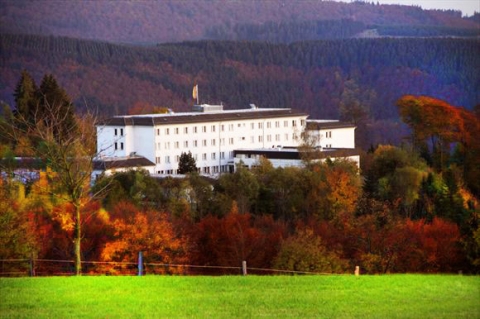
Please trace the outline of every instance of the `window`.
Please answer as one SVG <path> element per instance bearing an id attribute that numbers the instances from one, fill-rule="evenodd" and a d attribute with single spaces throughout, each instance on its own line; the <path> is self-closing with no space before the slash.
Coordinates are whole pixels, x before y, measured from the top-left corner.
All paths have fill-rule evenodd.
<path id="1" fill-rule="evenodd" d="M 327 131 L 326 134 L 326 138 L 331 138 L 332 136 L 332 132 L 331 131 Z"/>
<path id="2" fill-rule="evenodd" d="M 160 164 L 161 162 L 161 158 L 160 157 L 156 157 L 156 164 Z"/>
<path id="3" fill-rule="evenodd" d="M 296 127 L 296 120 L 292 120 L 292 126 L 295 127 Z"/>
<path id="4" fill-rule="evenodd" d="M 197 126 L 194 126 L 193 130 L 195 134 L 196 132 L 197 134 Z"/>
<path id="5" fill-rule="evenodd" d="M 211 127 L 211 132 L 215 132 L 216 128 L 215 124 L 214 126 L 213 124 Z"/>
<path id="6" fill-rule="evenodd" d="M 205 138 L 203 141 L 202 139 L 202 146 L 206 147 L 207 146 L 207 142 Z"/>
<path id="7" fill-rule="evenodd" d="M 234 127 L 234 125 L 233 124 L 229 124 L 229 131 L 233 131 Z"/>
<path id="8" fill-rule="evenodd" d="M 221 128 L 222 133 L 224 130 L 224 125 L 222 123 Z"/>
<path id="9" fill-rule="evenodd" d="M 220 159 L 225 159 L 225 152 L 220 152 Z"/>
<path id="10" fill-rule="evenodd" d="M 157 129 L 156 132 L 157 132 L 157 136 L 161 135 L 160 134 L 160 129 Z"/>
<path id="11" fill-rule="evenodd" d="M 178 135 L 179 133 L 179 128 L 177 128 L 179 127 L 175 128 L 175 134 Z"/>
<path id="12" fill-rule="evenodd" d="M 276 134 L 275 137 L 275 141 L 280 141 L 280 134 Z"/>
<path id="13" fill-rule="evenodd" d="M 271 128 L 271 122 L 267 122 L 267 128 Z"/>
<path id="14" fill-rule="evenodd" d="M 250 127 L 251 125 L 251 129 L 254 129 L 254 123 L 251 123 Z"/>
<path id="15" fill-rule="evenodd" d="M 202 160 L 206 160 L 207 159 L 207 155 L 208 154 L 204 153 L 202 155 Z"/>
<path id="16" fill-rule="evenodd" d="M 202 132 L 205 133 L 206 133 L 206 126 L 203 126 L 202 128 Z"/>
<path id="17" fill-rule="evenodd" d="M 188 141 L 184 141 L 183 145 L 185 147 L 183 148 L 188 148 Z"/>
<path id="18" fill-rule="evenodd" d="M 122 141 L 120 144 L 120 150 L 123 150 L 124 148 L 124 144 Z"/>
<path id="19" fill-rule="evenodd" d="M 214 160 L 216 159 L 216 153 L 211 153 L 211 159 Z"/>
<path id="20" fill-rule="evenodd" d="M 304 126 L 305 126 L 305 120 L 301 120 L 301 125 Z"/>
<path id="21" fill-rule="evenodd" d="M 170 149 L 170 142 L 166 142 L 165 145 L 165 149 Z"/>
<path id="22" fill-rule="evenodd" d="M 229 144 L 232 145 L 234 144 L 234 138 L 229 138 Z"/>
<path id="23" fill-rule="evenodd" d="M 159 142 L 157 142 L 157 150 L 160 150 L 161 148 L 161 143 Z"/>
<path id="24" fill-rule="evenodd" d="M 177 154 L 175 157 L 175 162 L 178 163 L 180 158 L 179 154 L 178 156 Z"/>
<path id="25" fill-rule="evenodd" d="M 263 123 L 261 122 L 258 123 L 258 128 L 261 129 L 263 128 Z"/>
<path id="26" fill-rule="evenodd" d="M 288 122 L 286 119 L 284 122 L 284 127 L 288 127 Z"/>
<path id="27" fill-rule="evenodd" d="M 179 143 L 177 140 L 174 145 L 175 149 L 178 149 L 179 147 Z"/>
<path id="28" fill-rule="evenodd" d="M 114 130 L 114 135 L 117 136 L 118 134 L 118 132 L 116 128 Z"/>
<path id="29" fill-rule="evenodd" d="M 288 133 L 286 133 L 285 136 L 285 141 L 286 141 L 290 140 L 288 138 Z"/>
<path id="30" fill-rule="evenodd" d="M 196 147 L 199 146 L 197 144 L 197 140 L 194 140 L 193 144 L 195 148 Z"/>
<path id="31" fill-rule="evenodd" d="M 272 138 L 271 140 L 271 135 L 267 135 L 267 142 L 271 142 Z"/>
<path id="32" fill-rule="evenodd" d="M 263 142 L 263 136 L 258 136 L 258 140 L 259 142 Z"/>
<path id="33" fill-rule="evenodd" d="M 117 150 L 118 150 L 118 144 L 116 141 L 114 144 L 114 149 Z"/>
<path id="34" fill-rule="evenodd" d="M 211 140 L 211 145 L 214 146 L 216 145 L 216 140 L 214 139 Z"/>
<path id="35" fill-rule="evenodd" d="M 165 134 L 168 135 L 169 135 L 169 131 L 170 133 L 169 128 L 166 128 L 165 130 Z"/>
<path id="36" fill-rule="evenodd" d="M 275 121 L 275 127 L 278 128 L 280 127 L 280 125 L 279 121 Z"/>
<path id="37" fill-rule="evenodd" d="M 220 141 L 220 145 L 223 146 L 225 145 L 225 138 L 221 138 Z"/>
<path id="38" fill-rule="evenodd" d="M 184 134 L 188 134 L 188 127 L 184 127 Z"/>
<path id="39" fill-rule="evenodd" d="M 121 128 L 120 131 L 120 136 L 121 136 L 125 135 L 123 133 L 123 128 Z"/>
<path id="40" fill-rule="evenodd" d="M 165 159 L 165 163 L 168 163 L 166 164 L 170 163 L 170 156 L 166 156 Z"/>

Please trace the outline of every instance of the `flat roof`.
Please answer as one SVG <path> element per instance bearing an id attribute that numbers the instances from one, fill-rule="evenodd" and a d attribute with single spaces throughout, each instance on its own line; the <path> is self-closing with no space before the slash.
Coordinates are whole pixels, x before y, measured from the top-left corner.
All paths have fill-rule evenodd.
<path id="1" fill-rule="evenodd" d="M 103 170 L 121 168 L 140 167 L 151 166 L 155 166 L 155 164 L 146 158 L 141 156 L 130 156 L 126 157 L 111 157 L 95 159 L 93 162 L 93 166 L 94 170 Z"/>
<path id="2" fill-rule="evenodd" d="M 258 155 L 263 156 L 268 159 L 301 159 L 301 152 L 295 147 L 284 147 L 280 148 L 272 148 L 250 149 L 234 149 L 234 158 L 239 154 L 248 155 Z M 323 148 L 319 153 L 318 151 L 319 157 L 317 158 L 338 157 L 346 157 L 359 155 L 360 153 L 358 149 L 336 148 Z"/>
<path id="3" fill-rule="evenodd" d="M 312 130 L 328 129 L 343 128 L 356 128 L 356 125 L 353 124 L 348 122 L 343 122 L 335 120 L 308 120 L 306 121 L 307 129 Z"/>
<path id="4" fill-rule="evenodd" d="M 274 118 L 279 118 L 295 116 L 303 116 L 308 117 L 307 113 L 288 108 L 264 108 L 262 109 L 259 108 L 255 109 L 246 109 L 205 112 L 190 112 L 174 113 L 158 114 L 134 115 L 116 116 L 102 121 L 97 125 L 106 126 L 123 126 L 130 125 L 147 126 L 162 125 L 183 124 L 209 122 L 249 120 L 253 119 Z"/>

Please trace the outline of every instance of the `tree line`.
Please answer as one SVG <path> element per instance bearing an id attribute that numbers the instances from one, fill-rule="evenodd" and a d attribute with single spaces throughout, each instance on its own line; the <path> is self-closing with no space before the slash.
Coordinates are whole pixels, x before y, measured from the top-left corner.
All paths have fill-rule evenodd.
<path id="1" fill-rule="evenodd" d="M 140 250 L 149 262 L 225 266 L 237 266 L 246 259 L 252 267 L 337 273 L 347 272 L 357 265 L 369 273 L 404 272 L 478 272 L 480 263 L 479 192 L 479 145 L 480 123 L 479 114 L 427 96 L 404 96 L 396 102 L 403 121 L 411 127 L 412 134 L 404 147 L 381 145 L 363 153 L 361 169 L 347 160 L 312 162 L 305 157 L 305 167 L 274 168 L 268 160 L 262 158 L 252 171 L 239 165 L 235 173 L 223 175 L 212 181 L 192 172 L 182 179 L 167 178 L 156 179 L 143 170 L 131 170 L 100 178 L 92 186 L 90 182 L 91 161 L 95 155 L 93 128 L 95 120 L 84 115 L 74 117 L 74 133 L 57 131 L 70 112 L 62 107 L 66 97 L 58 86 L 56 99 L 46 99 L 48 91 L 39 96 L 28 73 L 23 73 L 15 92 L 17 107 L 15 112 L 1 118 L 0 126 L 7 137 L 1 143 L 0 216 L 0 259 L 28 258 L 33 254 L 42 259 L 75 260 L 77 274 L 82 273 L 81 260 L 132 262 Z M 18 179 L 15 158 L 24 149 L 31 150 L 32 157 L 40 160 L 42 169 L 38 178 L 26 182 Z M 104 266 L 103 273 L 114 273 L 118 271 L 114 266 Z M 52 78 L 47 75 L 44 82 L 51 82 Z M 29 95 L 36 102 L 29 104 Z"/>

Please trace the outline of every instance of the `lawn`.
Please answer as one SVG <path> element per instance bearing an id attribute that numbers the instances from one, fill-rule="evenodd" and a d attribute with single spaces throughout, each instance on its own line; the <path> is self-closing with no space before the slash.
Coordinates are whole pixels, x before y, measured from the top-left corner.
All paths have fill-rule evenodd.
<path id="1" fill-rule="evenodd" d="M 480 318 L 480 276 L 432 275 L 389 275 L 383 276 L 253 276 L 186 277 L 182 276 L 106 277 L 48 277 L 26 278 L 0 278 L 0 318 L 437 318 Z"/>

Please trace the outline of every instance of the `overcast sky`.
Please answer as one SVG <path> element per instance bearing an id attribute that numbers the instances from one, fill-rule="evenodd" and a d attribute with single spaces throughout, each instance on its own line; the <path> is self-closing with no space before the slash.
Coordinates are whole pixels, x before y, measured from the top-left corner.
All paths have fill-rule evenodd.
<path id="1" fill-rule="evenodd" d="M 365 0 L 368 2 L 372 2 L 377 3 L 377 1 L 382 4 L 390 4 L 413 5 L 418 5 L 425 9 L 451 9 L 458 10 L 462 11 L 463 15 L 472 16 L 475 11 L 480 13 L 480 0 Z M 349 0 L 336 0 L 334 1 L 348 2 L 352 2 Z"/>

